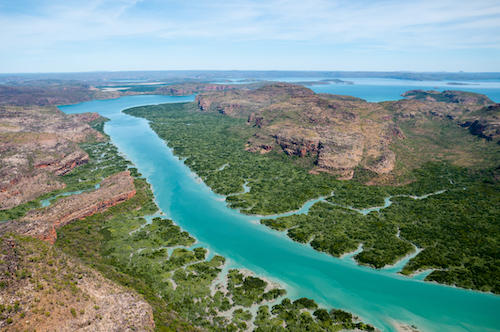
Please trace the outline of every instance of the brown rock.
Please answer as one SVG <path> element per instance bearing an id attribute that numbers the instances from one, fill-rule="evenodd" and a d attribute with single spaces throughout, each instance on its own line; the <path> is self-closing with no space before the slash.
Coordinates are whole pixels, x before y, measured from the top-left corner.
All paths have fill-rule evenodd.
<path id="1" fill-rule="evenodd" d="M 7 209 L 34 199 L 42 194 L 65 187 L 64 183 L 57 180 L 57 176 L 66 174 L 79 165 L 86 163 L 89 159 L 88 155 L 77 144 L 92 138 L 99 140 L 105 140 L 104 136 L 90 127 L 87 123 L 99 119 L 99 115 L 95 113 L 90 113 L 75 115 L 66 115 L 54 107 L 23 107 L 3 106 L 0 115 L 0 209 Z"/>
<path id="2" fill-rule="evenodd" d="M 383 167 L 369 167 L 377 172 L 385 172 L 394 166 L 395 158 L 389 157 L 388 147 L 392 139 L 400 137 L 402 133 L 394 135 L 395 127 L 392 123 L 392 116 L 380 105 L 366 102 L 358 98 L 342 96 L 318 95 L 305 87 L 283 83 L 276 83 L 254 90 L 228 91 L 221 93 L 202 94 L 197 97 L 198 108 L 203 111 L 219 112 L 232 117 L 246 117 L 249 124 L 260 129 L 249 141 L 246 150 L 263 153 L 269 152 L 274 144 L 279 145 L 285 154 L 303 156 L 317 156 L 317 167 L 313 172 L 324 171 L 337 174 L 343 178 L 350 178 L 358 165 L 365 166 L 363 160 L 369 155 L 384 161 Z"/>
<path id="3" fill-rule="evenodd" d="M 31 211 L 25 216 L 18 221 L 12 221 L 4 225 L 0 226 L 0 231 L 14 231 L 18 233 L 35 237 L 54 244 L 57 237 L 56 229 L 76 220 L 107 210 L 108 208 L 132 198 L 136 193 L 133 179 L 130 175 L 130 171 L 124 171 L 113 175 L 103 180 L 99 188 L 91 192 L 86 192 L 62 198 L 57 201 L 48 207 Z"/>
<path id="4" fill-rule="evenodd" d="M 4 305 L 13 305 L 17 302 L 24 317 L 20 319 L 17 311 L 4 312 L 4 317 L 0 322 L 0 330 L 7 331 L 154 331 L 153 311 L 150 305 L 138 294 L 105 278 L 99 273 L 85 266 L 75 259 L 46 244 L 33 240 L 16 238 L 0 239 L 0 258 L 5 264 L 0 264 L 0 281 L 9 286 L 0 288 L 0 297 Z M 30 278 L 19 278 L 15 276 L 19 273 L 29 274 Z M 47 270 L 58 272 L 47 278 Z M 14 319 L 11 323 L 7 323 L 7 317 Z M 34 287 L 33 279 L 35 280 L 38 287 Z"/>
<path id="5" fill-rule="evenodd" d="M 7 184 L 3 183 L 0 187 L 0 201 L 3 207 L 13 207 L 28 201 L 32 200 L 45 193 L 64 188 L 66 184 L 60 182 L 48 173 L 43 172 L 30 175 L 16 177 L 11 179 Z"/>
<path id="6" fill-rule="evenodd" d="M 419 124 L 435 121 L 452 121 L 456 124 L 468 129 L 471 134 L 490 140 L 500 141 L 500 108 L 484 95 L 457 91 L 410 91 L 404 94 L 408 99 L 390 102 L 370 103 L 355 97 L 318 94 L 302 86 L 284 83 L 274 83 L 252 90 L 248 89 L 200 94 L 196 98 L 199 109 L 205 112 L 218 112 L 232 117 L 246 119 L 248 124 L 258 129 L 248 141 L 246 149 L 253 152 L 265 153 L 278 146 L 285 154 L 316 158 L 316 166 L 311 172 L 327 172 L 338 175 L 341 179 L 348 179 L 352 177 L 356 168 L 363 168 L 377 174 L 381 179 L 394 170 L 397 156 L 391 149 L 392 145 L 407 138 L 400 126 L 403 122 L 412 121 L 408 126 L 418 128 Z"/>

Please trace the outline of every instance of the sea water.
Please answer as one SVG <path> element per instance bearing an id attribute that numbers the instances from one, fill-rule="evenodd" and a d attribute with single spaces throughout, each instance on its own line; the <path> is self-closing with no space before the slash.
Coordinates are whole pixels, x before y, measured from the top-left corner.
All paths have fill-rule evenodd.
<path id="1" fill-rule="evenodd" d="M 500 296 L 455 288 L 401 276 L 391 271 L 373 269 L 356 265 L 346 260 L 332 257 L 314 250 L 309 246 L 293 242 L 281 232 L 273 231 L 257 222 L 258 217 L 244 215 L 230 208 L 202 182 L 198 181 L 191 171 L 151 129 L 145 119 L 133 117 L 120 112 L 127 108 L 143 105 L 191 101 L 193 97 L 180 97 L 143 95 L 122 97 L 117 99 L 93 101 L 60 107 L 65 113 L 97 112 L 111 120 L 105 124 L 104 129 L 118 149 L 132 161 L 152 186 L 156 201 L 163 212 L 210 250 L 229 259 L 231 266 L 246 268 L 280 283 L 285 287 L 292 298 L 311 297 L 323 306 L 340 308 L 351 312 L 384 331 L 396 331 L 392 322 L 397 321 L 416 325 L 423 331 L 500 331 Z"/>

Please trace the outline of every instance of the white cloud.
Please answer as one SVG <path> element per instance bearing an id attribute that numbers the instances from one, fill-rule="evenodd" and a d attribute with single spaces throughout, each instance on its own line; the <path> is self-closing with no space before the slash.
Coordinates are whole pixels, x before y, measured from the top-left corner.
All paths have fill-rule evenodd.
<path id="1" fill-rule="evenodd" d="M 228 3 L 224 1 L 202 1 L 184 2 L 183 15 L 176 16 L 169 13 L 169 5 L 182 6 L 180 2 L 157 2 L 157 10 L 146 13 L 134 14 L 134 8 L 141 1 L 133 0 L 94 0 L 85 2 L 49 1 L 43 16 L 12 16 L 0 13 L 0 23 L 2 30 L 0 37 L 1 44 L 11 47 L 47 46 L 68 41 L 103 40 L 111 38 L 132 36 L 175 39 L 180 38 L 209 38 L 243 40 L 260 40 L 313 41 L 325 43 L 354 43 L 367 40 L 378 46 L 390 48 L 413 46 L 462 48 L 472 46 L 492 47 L 500 44 L 500 3 L 496 1 L 368 1 L 280 0 L 258 1 L 239 0 Z"/>
<path id="2" fill-rule="evenodd" d="M 21 62 L 44 59 L 49 63 L 63 52 L 71 58 L 67 66 L 74 66 L 70 61 L 84 62 L 86 56 L 94 61 L 104 54 L 120 54 L 117 48 L 128 49 L 135 48 L 128 53 L 138 53 L 123 60 L 140 67 L 144 55 L 136 51 L 138 42 L 144 42 L 144 52 L 154 53 L 153 45 L 195 44 L 208 42 L 231 47 L 234 43 L 267 45 L 271 46 L 279 42 L 300 53 L 307 43 L 314 52 L 325 52 L 324 56 L 316 53 L 312 57 L 330 59 L 329 55 L 344 52 L 343 57 L 352 60 L 352 54 L 369 54 L 381 51 L 391 55 L 397 51 L 411 53 L 426 51 L 430 54 L 442 51 L 463 51 L 483 49 L 496 55 L 500 49 L 500 3 L 496 0 L 473 1 L 443 0 L 400 1 L 396 0 L 264 0 L 260 1 L 242 0 L 141 0 L 38 0 L 36 11 L 3 12 L 0 2 L 0 41 L 2 48 L 10 51 L 0 56 L 3 67 L 11 70 L 8 63 L 16 63 L 18 70 L 24 70 Z M 78 45 L 88 45 L 92 48 L 81 55 Z M 171 48 L 180 52 L 190 52 L 185 48 Z M 233 53 L 236 62 L 242 54 Z"/>

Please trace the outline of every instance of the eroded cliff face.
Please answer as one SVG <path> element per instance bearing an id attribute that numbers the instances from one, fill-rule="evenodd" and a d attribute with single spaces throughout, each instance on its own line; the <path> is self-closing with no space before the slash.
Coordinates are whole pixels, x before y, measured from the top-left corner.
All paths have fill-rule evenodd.
<path id="1" fill-rule="evenodd" d="M 196 93 L 217 91 L 232 90 L 240 88 L 238 85 L 221 84 L 199 83 L 184 83 L 182 84 L 169 85 L 167 86 L 158 88 L 156 93 L 163 94 L 178 96 L 182 96 L 191 95 Z"/>
<path id="2" fill-rule="evenodd" d="M 56 241 L 58 228 L 71 222 L 106 210 L 133 197 L 136 193 L 134 179 L 127 170 L 112 175 L 102 180 L 99 188 L 93 191 L 60 198 L 45 208 L 31 210 L 22 218 L 0 223 L 0 260 L 6 264 L 0 264 L 0 282 L 6 287 L 0 287 L 1 304 L 17 308 L 6 315 L 12 320 L 0 319 L 0 329 L 8 331 L 28 330 L 87 331 L 153 331 L 155 327 L 152 308 L 141 296 L 108 280 L 97 272 L 85 267 L 75 259 L 65 255 L 52 245 Z M 29 107 L 0 107 L 0 208 L 6 209 L 34 199 L 43 194 L 66 187 L 60 176 L 89 161 L 89 155 L 79 147 L 78 143 L 106 139 L 103 135 L 90 127 L 88 123 L 101 119 L 98 114 L 65 115 L 55 108 Z"/>
<path id="3" fill-rule="evenodd" d="M 402 94 L 411 98 L 394 102 L 386 102 L 387 107 L 394 112 L 397 117 L 402 120 L 407 120 L 420 121 L 425 117 L 432 118 L 447 119 L 468 130 L 472 134 L 500 144 L 500 104 L 493 103 L 490 99 L 485 96 L 471 93 L 464 93 L 458 92 L 456 97 L 452 92 L 454 91 L 446 91 L 442 93 L 452 101 L 442 101 L 447 99 L 444 97 L 439 98 L 437 92 L 429 94 L 434 98 L 415 98 L 410 92 L 424 94 L 428 92 L 417 90 Z"/>
<path id="4" fill-rule="evenodd" d="M 274 150 L 281 150 L 290 155 L 307 156 L 315 158 L 316 166 L 311 172 L 327 172 L 336 174 L 343 179 L 351 179 L 357 167 L 365 168 L 379 174 L 389 173 L 395 166 L 395 154 L 388 148 L 393 139 L 402 139 L 401 135 L 394 134 L 397 130 L 386 109 L 376 104 L 352 97 L 328 95 L 317 95 L 309 89 L 300 86 L 283 83 L 278 83 L 254 90 L 245 90 L 199 95 L 196 100 L 200 111 L 216 111 L 229 116 L 247 118 L 248 124 L 258 128 L 257 134 L 249 140 L 247 147 L 249 151 L 264 153 Z"/>
<path id="5" fill-rule="evenodd" d="M 103 135 L 90 127 L 88 123 L 99 118 L 98 114 L 72 115 L 66 115 L 56 108 L 50 107 L 5 107 L 0 107 L 0 209 L 7 209 L 31 200 L 45 193 L 64 187 L 64 183 L 58 180 L 58 176 L 66 174 L 77 166 L 88 162 L 89 158 L 86 152 L 79 148 L 78 144 L 92 138 L 98 140 L 104 140 Z"/>
<path id="6" fill-rule="evenodd" d="M 405 92 L 402 96 L 409 99 L 431 101 L 443 102 L 448 103 L 453 103 L 465 105 L 479 105 L 481 106 L 490 105 L 494 103 L 491 99 L 484 95 L 465 91 L 448 90 L 440 92 L 441 91 L 430 90 L 426 91 L 422 90 L 412 90 Z"/>
<path id="7" fill-rule="evenodd" d="M 304 87 L 285 83 L 276 83 L 252 90 L 246 89 L 200 94 L 195 101 L 200 111 L 217 112 L 233 117 L 247 119 L 248 124 L 258 129 L 249 140 L 246 149 L 253 152 L 266 153 L 273 151 L 282 151 L 287 154 L 314 158 L 316 167 L 310 172 L 329 172 L 337 175 L 343 180 L 352 178 L 356 169 L 366 169 L 380 176 L 391 173 L 395 167 L 398 156 L 390 147 L 395 143 L 407 138 L 399 126 L 403 121 L 431 121 L 436 118 L 454 121 L 458 125 L 468 128 L 471 133 L 490 140 L 500 138 L 500 121 L 499 108 L 487 97 L 479 94 L 457 91 L 410 91 L 403 95 L 409 98 L 395 102 L 370 103 L 355 97 L 318 94 Z"/>
<path id="8" fill-rule="evenodd" d="M 498 144 L 500 144 L 500 104 L 493 104 L 485 107 L 471 114 L 465 115 L 462 117 L 461 126 L 468 129 L 471 134 L 484 138 L 490 141 L 494 141 Z"/>
<path id="9" fill-rule="evenodd" d="M 0 233 L 13 232 L 38 238 L 53 244 L 57 238 L 57 234 L 56 229 L 76 220 L 107 210 L 108 208 L 132 198 L 136 193 L 133 178 L 128 171 L 124 171 L 105 178 L 101 183 L 99 188 L 93 191 L 77 194 L 62 198 L 46 208 L 32 210 L 19 220 L 11 221 L 0 226 Z"/>

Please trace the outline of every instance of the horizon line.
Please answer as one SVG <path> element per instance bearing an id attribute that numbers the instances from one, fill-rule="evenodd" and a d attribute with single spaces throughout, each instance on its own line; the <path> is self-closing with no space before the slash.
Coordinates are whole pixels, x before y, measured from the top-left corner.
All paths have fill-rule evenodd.
<path id="1" fill-rule="evenodd" d="M 425 71 L 403 70 L 332 70 L 286 69 L 208 69 L 147 69 L 143 70 L 139 69 L 133 69 L 129 70 L 125 69 L 123 70 L 100 70 L 78 71 L 51 71 L 43 72 L 45 71 L 35 72 L 0 72 L 0 75 L 14 75 L 37 74 L 63 74 L 98 73 L 109 73 L 132 72 L 298 72 L 335 73 L 339 72 L 346 73 L 407 73 L 430 74 L 439 74 L 443 73 L 450 74 L 500 74 L 500 71 L 462 71 L 464 70 L 456 71 Z"/>

